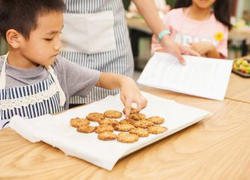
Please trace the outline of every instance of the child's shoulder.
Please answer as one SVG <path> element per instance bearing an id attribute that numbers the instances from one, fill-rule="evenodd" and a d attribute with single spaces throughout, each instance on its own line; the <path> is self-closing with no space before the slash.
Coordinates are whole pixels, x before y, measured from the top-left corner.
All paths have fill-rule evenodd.
<path id="1" fill-rule="evenodd" d="M 183 17 L 184 16 L 183 12 L 183 8 L 175 8 L 177 9 L 173 9 L 168 12 L 165 16 L 164 19 L 165 21 L 173 19 L 178 19 Z"/>
<path id="2" fill-rule="evenodd" d="M 217 19 L 216 18 L 214 12 L 212 15 L 212 18 L 210 18 L 211 21 L 210 22 L 215 26 L 213 27 L 222 31 L 228 31 L 228 27 L 221 22 Z"/>
<path id="3" fill-rule="evenodd" d="M 177 9 L 173 9 L 168 12 L 167 15 L 173 16 L 177 16 L 175 15 L 180 16 L 181 15 L 182 17 L 183 13 L 183 8 L 175 8 Z"/>

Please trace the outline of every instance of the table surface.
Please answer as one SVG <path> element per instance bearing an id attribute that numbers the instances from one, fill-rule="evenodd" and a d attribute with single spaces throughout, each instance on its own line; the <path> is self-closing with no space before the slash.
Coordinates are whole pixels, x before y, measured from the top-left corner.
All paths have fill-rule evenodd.
<path id="1" fill-rule="evenodd" d="M 249 179 L 250 175 L 250 104 L 229 99 L 222 101 L 210 100 L 162 90 L 145 87 L 141 87 L 141 89 L 164 98 L 172 99 L 180 103 L 204 109 L 213 113 L 211 117 L 203 120 L 196 124 L 173 135 L 140 150 L 118 161 L 112 171 L 107 171 L 82 160 L 67 156 L 63 152 L 44 143 L 31 143 L 20 136 L 12 130 L 8 128 L 0 131 L 0 179 L 62 179 L 115 180 L 120 179 L 135 180 L 142 179 L 147 180 L 157 179 L 161 180 L 172 179 L 181 179 L 185 180 L 190 179 L 204 180 L 219 179 L 238 179 Z M 237 85 L 241 85 L 245 82 L 241 80 Z M 229 94 L 235 95 L 233 89 Z"/>
<path id="2" fill-rule="evenodd" d="M 228 99 L 249 103 L 250 103 L 250 78 L 245 78 L 240 76 L 233 73 L 232 72 L 230 79 L 227 91 L 225 98 Z"/>

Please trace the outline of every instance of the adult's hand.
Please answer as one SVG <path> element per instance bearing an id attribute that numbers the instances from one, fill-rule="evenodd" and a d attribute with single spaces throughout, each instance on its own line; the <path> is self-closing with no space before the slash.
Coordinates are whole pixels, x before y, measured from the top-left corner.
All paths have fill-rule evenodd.
<path id="1" fill-rule="evenodd" d="M 200 54 L 190 48 L 179 44 L 175 41 L 169 36 L 164 36 L 161 41 L 161 45 L 164 49 L 162 50 L 165 52 L 167 52 L 173 55 L 178 58 L 179 62 L 184 65 L 185 65 L 185 61 L 183 57 L 182 58 L 182 54 L 187 55 L 200 56 Z"/>

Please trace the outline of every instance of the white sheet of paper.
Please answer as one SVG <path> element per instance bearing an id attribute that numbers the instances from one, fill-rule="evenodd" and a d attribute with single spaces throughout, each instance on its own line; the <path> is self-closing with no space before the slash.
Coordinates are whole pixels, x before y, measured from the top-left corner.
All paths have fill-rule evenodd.
<path id="1" fill-rule="evenodd" d="M 96 133 L 85 134 L 77 132 L 76 129 L 70 126 L 70 119 L 77 117 L 84 117 L 91 112 L 99 112 L 103 113 L 104 111 L 112 109 L 122 111 L 124 107 L 120 100 L 119 95 L 114 96 L 110 96 L 100 101 L 84 106 L 72 109 L 56 115 L 47 115 L 32 119 L 25 119 L 18 116 L 13 117 L 10 122 L 10 127 L 25 138 L 34 143 L 37 142 L 42 141 L 60 149 L 66 154 L 83 159 L 89 162 L 106 169 L 111 170 L 119 159 L 131 153 L 183 129 L 198 122 L 211 114 L 207 111 L 177 103 L 174 101 L 157 97 L 147 93 L 143 93 L 148 100 L 148 106 L 142 111 L 147 117 L 157 115 L 165 118 L 165 122 L 161 125 L 168 127 L 168 131 L 158 135 L 151 134 L 145 138 L 141 138 L 136 142 L 131 144 L 121 143 L 117 141 L 104 141 L 98 140 Z M 91 122 L 91 125 L 97 125 L 97 123 Z"/>
<path id="2" fill-rule="evenodd" d="M 231 60 L 221 60 L 209 58 L 189 56 L 183 56 L 186 61 L 186 66 L 181 65 L 175 57 L 167 53 L 156 53 L 152 57 L 147 64 L 138 80 L 138 83 L 148 86 L 163 89 L 169 90 L 186 94 L 208 98 L 210 99 L 223 100 L 226 93 L 226 91 L 230 77 L 233 61 Z"/>

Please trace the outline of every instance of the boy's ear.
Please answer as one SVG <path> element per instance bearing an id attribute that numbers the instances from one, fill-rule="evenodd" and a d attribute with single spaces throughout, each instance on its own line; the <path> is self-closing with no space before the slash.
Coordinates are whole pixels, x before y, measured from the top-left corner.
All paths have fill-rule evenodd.
<path id="1" fill-rule="evenodd" d="M 6 39 L 9 45 L 13 48 L 15 48 L 15 49 L 20 47 L 21 45 L 21 44 L 23 37 L 19 32 L 13 29 L 9 29 L 6 33 Z"/>

